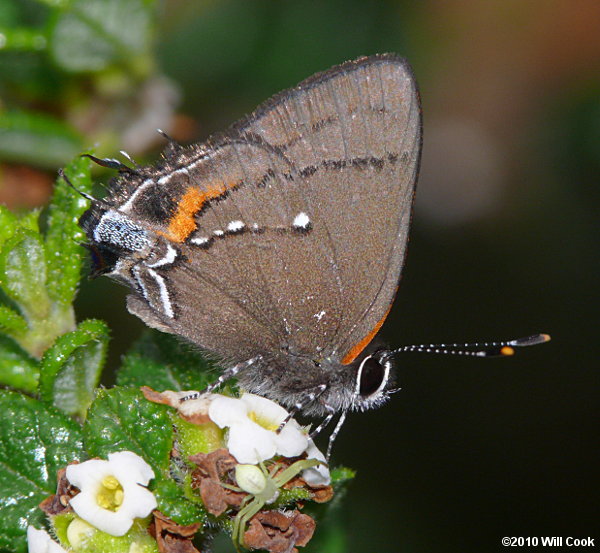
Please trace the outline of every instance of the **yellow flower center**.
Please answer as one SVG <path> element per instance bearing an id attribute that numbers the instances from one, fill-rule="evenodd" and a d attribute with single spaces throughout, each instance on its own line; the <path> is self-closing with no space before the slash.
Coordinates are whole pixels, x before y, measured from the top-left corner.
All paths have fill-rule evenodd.
<path id="1" fill-rule="evenodd" d="M 98 505 L 105 509 L 113 511 L 117 511 L 123 502 L 124 494 L 122 486 L 116 478 L 112 475 L 106 477 L 102 480 L 101 485 L 96 497 Z"/>
<path id="2" fill-rule="evenodd" d="M 256 412 L 250 411 L 248 414 L 248 418 L 257 424 L 266 429 L 270 431 L 275 432 L 279 428 L 279 424 L 267 418 L 259 416 Z"/>

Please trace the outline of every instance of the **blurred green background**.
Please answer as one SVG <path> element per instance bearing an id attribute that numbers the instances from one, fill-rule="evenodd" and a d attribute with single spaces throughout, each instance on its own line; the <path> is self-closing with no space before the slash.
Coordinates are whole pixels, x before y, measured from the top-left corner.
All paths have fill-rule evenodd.
<path id="1" fill-rule="evenodd" d="M 351 416 L 337 442 L 333 460 L 359 470 L 339 516 L 348 552 L 474 552 L 499 550 L 502 536 L 594 536 L 598 519 L 598 328 L 600 124 L 600 3 L 595 0 L 553 0 L 343 1 L 273 0 L 165 1 L 157 5 L 150 0 L 0 0 L 0 201 L 16 209 L 44 205 L 57 167 L 94 142 L 100 155 L 116 156 L 124 148 L 141 161 L 152 161 L 165 143 L 153 130 L 159 126 L 183 142 L 201 139 L 233 122 L 272 94 L 334 64 L 362 55 L 391 51 L 410 59 L 421 88 L 424 118 L 424 151 L 408 258 L 397 301 L 383 331 L 390 345 L 500 339 L 542 332 L 553 335 L 551 344 L 521 351 L 512 359 L 484 360 L 408 355 L 398 358 L 398 380 L 402 390 L 382 410 Z M 113 365 L 143 326 L 125 311 L 125 291 L 104 278 L 84 284 L 78 300 L 78 317 L 104 317 L 114 330 L 111 352 Z M 84 25 L 96 22 L 93 41 Z"/>

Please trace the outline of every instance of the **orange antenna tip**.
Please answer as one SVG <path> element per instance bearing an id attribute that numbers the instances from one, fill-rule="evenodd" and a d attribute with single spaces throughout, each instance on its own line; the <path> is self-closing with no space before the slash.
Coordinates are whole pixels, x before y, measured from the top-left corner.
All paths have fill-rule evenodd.
<path id="1" fill-rule="evenodd" d="M 552 338 L 547 334 L 541 333 L 530 336 L 516 339 L 508 342 L 508 345 L 520 347 L 527 346 L 536 345 L 548 342 Z"/>

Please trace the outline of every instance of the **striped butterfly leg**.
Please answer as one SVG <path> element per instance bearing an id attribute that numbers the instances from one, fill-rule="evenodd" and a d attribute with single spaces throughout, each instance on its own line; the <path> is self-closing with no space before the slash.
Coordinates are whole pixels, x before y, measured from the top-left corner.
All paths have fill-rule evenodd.
<path id="1" fill-rule="evenodd" d="M 205 394 L 211 393 L 223 384 L 229 380 L 236 377 L 237 374 L 249 368 L 262 359 L 260 355 L 235 365 L 224 370 L 219 377 L 202 391 L 193 392 L 181 398 L 180 401 L 182 403 L 186 401 L 197 399 L 201 396 Z"/>

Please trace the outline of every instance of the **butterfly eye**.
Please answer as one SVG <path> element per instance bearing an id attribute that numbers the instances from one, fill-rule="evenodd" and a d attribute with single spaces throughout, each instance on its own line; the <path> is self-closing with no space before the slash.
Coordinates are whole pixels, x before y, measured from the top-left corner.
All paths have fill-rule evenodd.
<path id="1" fill-rule="evenodd" d="M 389 362 L 380 360 L 374 356 L 368 356 L 363 361 L 360 366 L 357 377 L 358 377 L 357 387 L 359 396 L 367 398 L 376 394 L 384 387 L 388 379 L 389 373 Z"/>
<path id="2" fill-rule="evenodd" d="M 92 265 L 90 277 L 95 278 L 103 274 L 109 273 L 113 271 L 119 259 L 118 254 L 108 248 L 94 244 L 82 244 L 91 252 L 91 257 Z"/>

